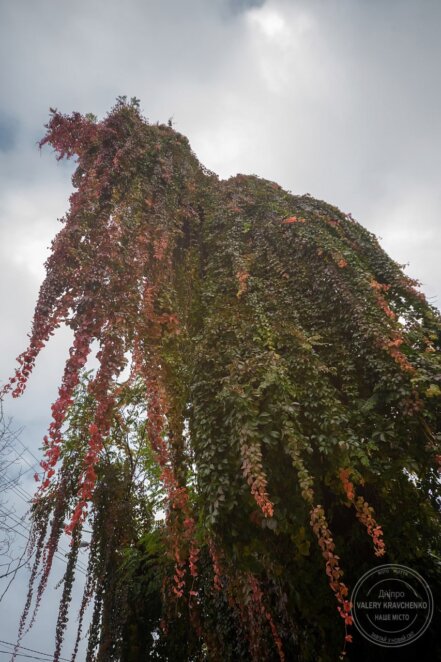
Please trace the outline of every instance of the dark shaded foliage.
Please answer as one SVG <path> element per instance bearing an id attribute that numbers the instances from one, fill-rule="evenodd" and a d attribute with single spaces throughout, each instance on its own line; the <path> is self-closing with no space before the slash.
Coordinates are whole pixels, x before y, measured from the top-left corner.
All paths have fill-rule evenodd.
<path id="1" fill-rule="evenodd" d="M 53 112 L 43 144 L 51 144 L 60 158 L 77 157 L 70 211 L 54 243 L 36 309 L 29 349 L 19 359 L 20 367 L 8 386 L 16 397 L 22 392 L 40 349 L 62 322 L 73 328 L 75 336 L 45 444 L 44 477 L 35 506 L 37 564 L 43 565 L 37 596 L 42 596 L 63 525 L 73 540 L 58 623 L 56 657 L 59 653 L 82 530 L 90 526 L 89 561 L 82 613 L 90 599 L 94 603 L 86 660 L 335 660 L 352 625 L 348 589 L 374 563 L 399 562 L 421 571 L 439 597 L 441 582 L 439 555 L 440 365 L 440 318 L 412 281 L 382 250 L 375 237 L 338 209 L 308 196 L 294 196 L 271 182 L 242 174 L 223 182 L 200 165 L 184 137 L 168 126 L 149 125 L 139 114 L 137 102 L 120 99 L 105 120 Z M 343 650 L 348 659 L 368 660 L 373 648 L 354 635 L 353 651 Z M 93 341 L 99 342 L 99 370 L 80 380 Z M 436 618 L 422 645 L 435 647 Z M 46 541 L 47 512 L 53 521 Z"/>

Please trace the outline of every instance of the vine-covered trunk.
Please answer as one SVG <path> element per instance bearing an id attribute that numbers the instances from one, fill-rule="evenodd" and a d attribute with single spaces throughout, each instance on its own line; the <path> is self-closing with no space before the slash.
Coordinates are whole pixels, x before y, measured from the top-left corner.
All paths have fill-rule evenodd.
<path id="1" fill-rule="evenodd" d="M 54 659 L 59 659 L 80 543 L 90 550 L 79 632 L 87 604 L 94 600 L 86 660 L 303 660 L 368 659 L 373 649 L 352 631 L 350 589 L 364 571 L 381 562 L 404 563 L 422 571 L 437 596 L 441 588 L 438 503 L 440 451 L 441 318 L 410 278 L 384 253 L 374 236 L 337 208 L 307 196 L 296 196 L 259 177 L 239 175 L 223 182 L 198 163 L 185 138 L 168 126 L 147 124 L 136 103 L 120 100 L 105 119 L 53 112 L 43 144 L 52 144 L 58 156 L 77 159 L 70 209 L 53 244 L 36 308 L 29 348 L 20 356 L 18 372 L 2 390 L 18 397 L 23 391 L 38 354 L 58 326 L 66 323 L 75 333 L 44 447 L 43 471 L 34 506 L 35 547 L 43 572 L 37 592 L 37 609 L 63 528 L 73 539 L 60 609 Z M 99 343 L 97 372 L 85 371 L 93 342 Z M 32 585 L 18 637 L 24 632 L 32 598 Z M 436 619 L 425 640 L 435 647 Z"/>

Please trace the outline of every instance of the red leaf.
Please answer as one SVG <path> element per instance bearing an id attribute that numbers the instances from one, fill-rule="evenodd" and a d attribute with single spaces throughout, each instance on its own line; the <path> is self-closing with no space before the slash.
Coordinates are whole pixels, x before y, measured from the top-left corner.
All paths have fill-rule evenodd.
<path id="1" fill-rule="evenodd" d="M 292 216 L 287 218 L 282 221 L 282 224 L 301 223 L 305 223 L 305 219 L 296 217 L 297 216 Z"/>

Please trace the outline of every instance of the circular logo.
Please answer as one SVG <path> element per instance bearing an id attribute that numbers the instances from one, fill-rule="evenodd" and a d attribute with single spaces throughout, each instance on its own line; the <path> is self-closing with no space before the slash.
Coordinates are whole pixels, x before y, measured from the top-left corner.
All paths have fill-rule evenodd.
<path id="1" fill-rule="evenodd" d="M 382 647 L 400 647 L 411 643 L 423 635 L 430 623 L 433 615 L 433 595 L 425 579 L 417 572 L 405 566 L 394 564 L 386 564 L 377 567 L 367 572 L 359 579 L 352 592 L 351 599 L 353 621 L 359 632 L 369 641 Z"/>

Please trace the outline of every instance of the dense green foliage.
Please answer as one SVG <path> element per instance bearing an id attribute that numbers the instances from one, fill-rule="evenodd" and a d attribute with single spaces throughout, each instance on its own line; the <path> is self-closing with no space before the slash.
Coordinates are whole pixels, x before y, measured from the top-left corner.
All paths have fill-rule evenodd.
<path id="1" fill-rule="evenodd" d="M 80 541 L 91 542 L 83 609 L 94 600 L 87 660 L 291 660 L 337 660 L 344 644 L 347 660 L 371 659 L 372 647 L 352 633 L 348 589 L 374 563 L 399 562 L 422 572 L 438 598 L 441 594 L 439 484 L 441 393 L 441 318 L 397 264 L 386 255 L 373 235 L 335 207 L 307 196 L 295 196 L 271 182 L 242 174 L 223 182 L 199 164 L 186 139 L 168 126 L 149 125 L 140 115 L 136 101 L 121 100 L 101 123 L 91 116 L 53 114 L 43 143 L 52 144 L 60 157 L 77 157 L 70 211 L 54 244 L 37 306 L 29 350 L 20 357 L 21 366 L 10 386 L 19 396 L 40 349 L 58 325 L 65 322 L 76 332 L 45 447 L 44 476 L 34 508 L 36 559 L 33 581 L 39 568 L 43 569 L 36 596 L 39 603 L 64 526 L 72 536 L 71 559 L 67 569 L 57 631 L 56 660 L 59 656 Z M 98 371 L 81 375 L 93 340 L 100 345 Z M 436 619 L 423 644 L 435 648 Z M 21 628 L 22 632 L 31 605 L 30 595 Z"/>

